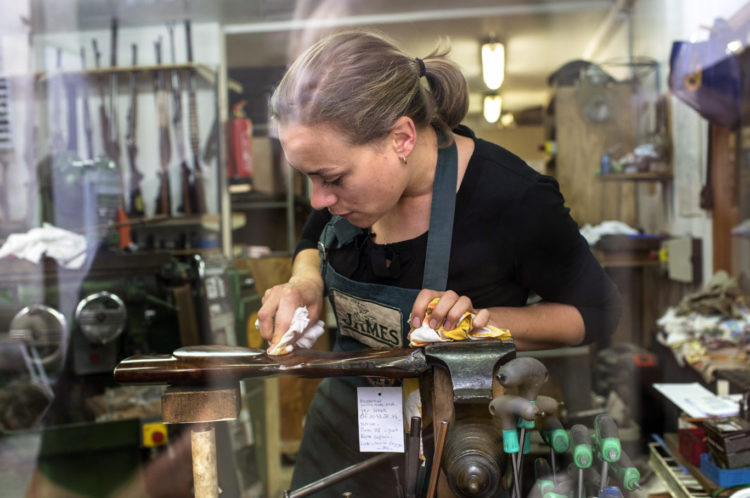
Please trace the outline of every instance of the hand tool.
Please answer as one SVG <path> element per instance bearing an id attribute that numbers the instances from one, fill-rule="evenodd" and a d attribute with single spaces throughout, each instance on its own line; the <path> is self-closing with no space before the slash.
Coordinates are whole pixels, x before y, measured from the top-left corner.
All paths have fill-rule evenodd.
<path id="1" fill-rule="evenodd" d="M 539 489 L 540 495 L 544 496 L 547 491 L 554 489 L 555 485 L 554 481 L 550 479 L 553 475 L 552 471 L 549 464 L 545 458 L 536 458 L 534 462 L 534 473 L 536 484 Z"/>
<path id="2" fill-rule="evenodd" d="M 405 494 L 406 498 L 414 498 L 416 495 L 416 491 L 418 467 L 420 460 L 420 455 L 421 417 L 413 416 L 410 422 L 410 429 L 408 437 L 407 435 L 404 468 L 404 478 Z"/>
<path id="3" fill-rule="evenodd" d="M 609 415 L 605 414 L 601 414 L 596 417 L 594 422 L 595 432 L 595 436 L 594 440 L 597 452 L 602 459 L 601 482 L 599 492 L 603 491 L 607 484 L 608 464 L 617 462 L 620 458 L 622 450 L 617 427 Z"/>
<path id="4" fill-rule="evenodd" d="M 537 487 L 539 490 L 539 498 L 571 498 L 571 489 L 573 485 L 572 481 L 568 478 L 560 478 L 559 482 L 555 483 L 550 480 L 551 476 L 551 469 L 545 458 L 537 458 L 534 463 L 534 469 Z"/>
<path id="5" fill-rule="evenodd" d="M 530 357 L 520 357 L 509 361 L 500 367 L 497 372 L 496 376 L 501 385 L 505 387 L 518 387 L 518 395 L 528 400 L 535 400 L 541 387 L 549 379 L 549 374 L 547 368 L 537 359 Z"/>
<path id="6" fill-rule="evenodd" d="M 573 461 L 578 469 L 578 498 L 583 498 L 583 470 L 590 467 L 593 461 L 592 444 L 588 428 L 581 424 L 575 424 L 570 431 L 572 442 Z"/>
<path id="7" fill-rule="evenodd" d="M 639 480 L 640 482 L 640 473 L 636 467 L 635 467 L 627 454 L 623 450 L 618 462 L 610 464 L 609 469 L 610 474 L 616 479 L 618 485 L 622 485 L 623 488 L 629 491 L 632 491 L 640 489 Z"/>
<path id="8" fill-rule="evenodd" d="M 435 496 L 440 469 L 444 445 L 448 430 L 448 420 L 442 420 L 440 424 L 435 444 L 435 448 L 428 488 L 426 498 L 432 498 Z"/>
<path id="9" fill-rule="evenodd" d="M 393 453 L 381 453 L 361 462 L 354 464 L 328 476 L 322 478 L 293 491 L 289 490 L 285 491 L 284 498 L 301 498 L 327 488 L 336 483 L 344 480 L 351 476 L 367 470 L 393 457 Z"/>
<path id="10" fill-rule="evenodd" d="M 530 401 L 520 396 L 506 394 L 496 398 L 489 404 L 489 410 L 492 415 L 500 419 L 502 428 L 503 440 L 503 448 L 506 453 L 511 454 L 511 458 L 521 450 L 517 430 L 517 419 L 520 418 L 533 421 L 539 411 L 538 407 Z M 513 467 L 515 493 L 519 498 L 521 495 L 521 491 L 517 459 Z"/>
<path id="11" fill-rule="evenodd" d="M 400 477 L 399 468 L 398 466 L 393 466 L 392 469 L 394 474 L 396 485 L 396 492 L 397 498 L 405 498 L 404 495 L 404 489 L 400 481 Z"/>
<path id="12" fill-rule="evenodd" d="M 499 367 L 496 377 L 504 388 L 517 387 L 519 395 L 535 404 L 538 393 L 542 386 L 549 378 L 548 370 L 541 361 L 531 357 L 523 357 L 514 359 Z M 517 426 L 521 428 L 519 440 L 523 446 L 523 452 L 515 456 L 516 460 L 517 474 L 520 488 L 523 476 L 522 455 L 528 452 L 527 430 L 534 427 L 535 420 L 529 421 L 519 417 Z"/>
<path id="13" fill-rule="evenodd" d="M 539 426 L 541 435 L 543 439 L 550 447 L 550 459 L 553 481 L 556 481 L 556 473 L 557 475 L 555 453 L 563 453 L 567 451 L 570 445 L 569 437 L 557 416 L 559 409 L 559 402 L 553 398 L 546 396 L 538 396 L 536 402 L 542 414 Z"/>
<path id="14" fill-rule="evenodd" d="M 615 487 L 606 487 L 599 493 L 597 498 L 623 498 L 623 494 L 619 488 Z"/>

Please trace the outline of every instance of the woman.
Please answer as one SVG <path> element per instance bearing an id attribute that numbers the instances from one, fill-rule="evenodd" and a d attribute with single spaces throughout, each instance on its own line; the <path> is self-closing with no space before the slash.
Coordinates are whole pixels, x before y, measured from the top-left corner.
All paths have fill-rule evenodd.
<path id="1" fill-rule="evenodd" d="M 565 206 L 555 180 L 537 173 L 505 149 L 476 138 L 472 131 L 460 124 L 468 109 L 467 85 L 460 71 L 438 51 L 422 60 L 408 56 L 378 34 L 350 30 L 327 37 L 311 47 L 292 64 L 272 97 L 272 112 L 277 122 L 280 141 L 288 162 L 312 181 L 311 205 L 315 210 L 305 224 L 289 282 L 266 292 L 259 315 L 260 333 L 274 346 L 287 329 L 295 308 L 307 305 L 312 321 L 319 319 L 324 294 L 328 295 L 337 321 L 335 351 L 406 346 L 409 326 L 420 326 L 430 300 L 440 299 L 429 318 L 431 327 L 452 328 L 466 311 L 475 313 L 474 328 L 490 324 L 511 330 L 517 349 L 542 349 L 606 339 L 617 323 L 619 303 L 616 290 L 594 258 Z M 356 385 L 367 385 L 363 379 L 327 379 L 320 385 L 310 410 L 292 484 L 293 489 L 367 457 L 357 450 Z M 354 482 L 346 481 L 337 489 L 353 491 L 355 496 L 388 496 L 393 493 L 390 469 L 373 479 L 371 472 Z M 527 307 L 531 291 L 544 301 Z"/>

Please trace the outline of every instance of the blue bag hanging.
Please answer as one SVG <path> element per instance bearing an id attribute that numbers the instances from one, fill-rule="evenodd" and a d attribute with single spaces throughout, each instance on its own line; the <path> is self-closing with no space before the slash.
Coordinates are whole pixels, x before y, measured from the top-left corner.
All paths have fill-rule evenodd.
<path id="1" fill-rule="evenodd" d="M 739 58 L 735 53 L 728 50 L 727 42 L 732 39 L 731 34 L 722 31 L 720 35 L 714 36 L 709 40 L 695 43 L 680 41 L 673 42 L 670 58 L 669 88 L 674 95 L 694 109 L 704 118 L 720 125 L 732 128 L 738 125 L 740 119 L 741 69 Z"/>

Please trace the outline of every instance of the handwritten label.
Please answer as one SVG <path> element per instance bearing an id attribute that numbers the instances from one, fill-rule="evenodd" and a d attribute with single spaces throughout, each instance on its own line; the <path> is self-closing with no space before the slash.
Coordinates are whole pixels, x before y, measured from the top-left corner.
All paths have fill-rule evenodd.
<path id="1" fill-rule="evenodd" d="M 404 452 L 404 436 L 402 408 L 402 393 L 400 387 L 357 387 L 359 438 L 361 452 Z"/>

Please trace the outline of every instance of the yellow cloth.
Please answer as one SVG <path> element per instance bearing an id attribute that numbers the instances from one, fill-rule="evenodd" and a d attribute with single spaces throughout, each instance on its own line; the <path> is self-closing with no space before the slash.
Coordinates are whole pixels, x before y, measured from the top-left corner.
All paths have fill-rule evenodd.
<path id="1" fill-rule="evenodd" d="M 477 330 L 473 330 L 473 321 L 474 315 L 468 312 L 462 316 L 455 328 L 446 331 L 442 325 L 436 330 L 426 325 L 427 319 L 436 306 L 440 298 L 435 298 L 428 305 L 422 327 L 416 328 L 412 328 L 409 333 L 410 347 L 418 347 L 435 342 L 440 342 L 470 340 L 489 338 L 496 338 L 502 340 L 507 340 L 511 338 L 511 334 L 509 330 L 496 327 L 489 325 Z"/>

